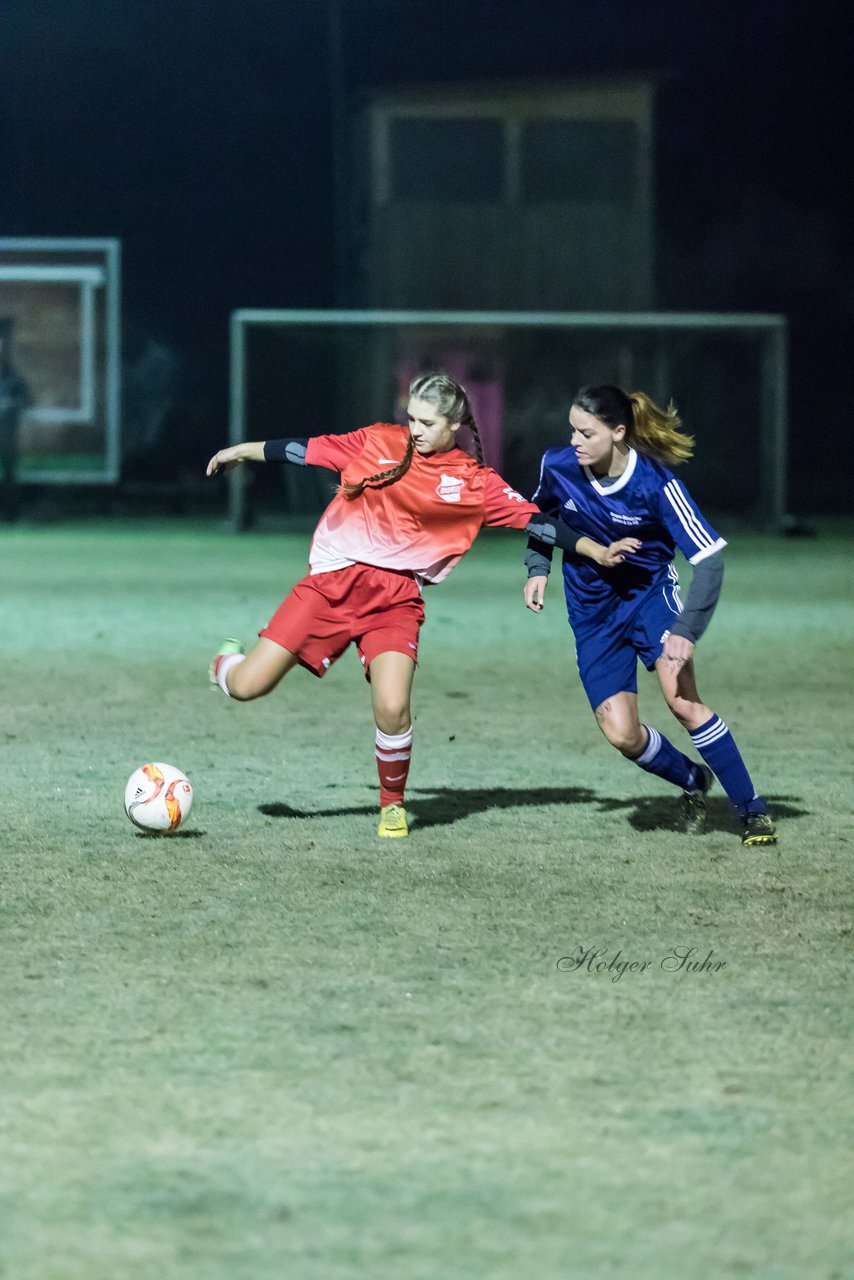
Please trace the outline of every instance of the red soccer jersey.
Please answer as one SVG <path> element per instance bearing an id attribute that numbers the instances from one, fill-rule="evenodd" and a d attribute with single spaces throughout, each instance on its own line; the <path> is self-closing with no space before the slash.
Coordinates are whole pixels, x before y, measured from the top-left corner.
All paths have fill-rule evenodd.
<path id="1" fill-rule="evenodd" d="M 383 488 L 369 488 L 353 500 L 337 494 L 322 516 L 314 535 L 309 558 L 312 575 L 359 563 L 411 572 L 420 580 L 436 583 L 445 577 L 469 548 L 483 525 L 523 528 L 539 509 L 516 492 L 492 468 L 481 467 L 464 451 L 456 449 L 424 456 L 414 452 L 409 469 L 400 480 Z M 396 424 L 379 423 L 347 434 L 310 437 L 305 462 L 339 471 L 344 482 L 352 483 L 388 470 L 404 457 L 409 428 Z"/>

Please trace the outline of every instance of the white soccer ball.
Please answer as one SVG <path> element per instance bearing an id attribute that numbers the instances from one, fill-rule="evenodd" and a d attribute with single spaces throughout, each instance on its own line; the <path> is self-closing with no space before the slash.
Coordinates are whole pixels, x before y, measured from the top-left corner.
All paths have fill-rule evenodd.
<path id="1" fill-rule="evenodd" d="M 191 811 L 193 796 L 192 785 L 184 774 L 174 766 L 164 763 L 150 763 L 140 767 L 133 772 L 127 783 L 124 802 L 127 815 L 135 826 L 148 833 L 171 834 L 178 830 Z"/>

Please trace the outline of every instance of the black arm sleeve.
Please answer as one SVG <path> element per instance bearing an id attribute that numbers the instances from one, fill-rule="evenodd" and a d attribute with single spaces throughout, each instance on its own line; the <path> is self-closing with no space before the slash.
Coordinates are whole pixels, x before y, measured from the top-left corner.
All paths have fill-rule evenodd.
<path id="1" fill-rule="evenodd" d="M 302 466 L 306 466 L 306 454 L 308 438 L 284 438 L 266 441 L 264 445 L 264 456 L 266 462 L 289 463 Z"/>
<path id="2" fill-rule="evenodd" d="M 683 611 L 671 629 L 671 634 L 687 638 L 695 644 L 705 631 L 711 619 L 719 598 L 724 572 L 723 556 L 718 552 L 705 558 L 694 567 L 692 579 Z"/>
<path id="3" fill-rule="evenodd" d="M 555 546 L 570 552 L 574 551 L 578 541 L 583 535 L 561 518 L 547 515 L 541 513 L 531 518 L 525 527 L 525 531 L 529 533 L 533 538 L 549 547 Z"/>

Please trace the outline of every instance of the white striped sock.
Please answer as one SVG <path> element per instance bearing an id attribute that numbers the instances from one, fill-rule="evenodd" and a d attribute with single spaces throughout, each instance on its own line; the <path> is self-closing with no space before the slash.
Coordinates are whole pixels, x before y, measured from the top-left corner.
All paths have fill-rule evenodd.
<path id="1" fill-rule="evenodd" d="M 661 745 L 661 737 L 657 730 L 649 726 L 645 725 L 643 727 L 647 730 L 648 736 L 648 742 L 642 754 L 638 757 L 636 757 L 634 762 L 642 766 L 647 764 L 655 757 L 659 750 Z"/>
<path id="2" fill-rule="evenodd" d="M 728 727 L 719 716 L 712 723 L 700 730 L 691 732 L 690 737 L 698 749 L 705 747 L 723 737 L 729 732 Z"/>
<path id="3" fill-rule="evenodd" d="M 376 732 L 376 743 L 378 755 L 380 751 L 395 753 L 412 746 L 412 725 L 406 731 L 397 735 L 386 734 L 377 727 Z"/>

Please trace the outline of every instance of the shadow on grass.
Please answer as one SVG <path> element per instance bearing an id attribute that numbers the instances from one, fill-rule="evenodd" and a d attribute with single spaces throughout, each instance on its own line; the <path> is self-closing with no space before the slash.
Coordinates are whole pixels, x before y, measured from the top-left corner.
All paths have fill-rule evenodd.
<path id="1" fill-rule="evenodd" d="M 590 803 L 597 800 L 595 792 L 585 788 L 540 788 L 519 789 L 497 788 L 459 789 L 445 788 L 427 791 L 409 790 L 407 794 L 407 809 L 419 829 L 452 824 L 464 818 L 489 811 L 515 808 Z M 297 810 L 284 803 L 260 804 L 259 810 L 268 816 L 279 817 L 308 818 L 375 814 L 376 804 L 359 806 L 316 809 L 308 812 Z"/>
<path id="2" fill-rule="evenodd" d="M 599 796 L 588 788 L 537 787 L 516 789 L 502 788 L 411 790 L 407 797 L 407 808 L 419 829 L 451 825 L 465 818 L 490 811 L 533 807 L 595 804 L 601 812 L 625 812 L 630 826 L 637 831 L 681 831 L 681 808 L 677 794 L 621 799 Z M 302 819 L 373 815 L 377 804 L 323 808 L 303 811 L 281 802 L 258 805 L 260 812 L 270 817 Z M 728 801 L 722 797 L 711 797 L 708 802 L 707 832 L 737 830 L 737 820 Z M 803 816 L 809 811 L 790 802 L 798 797 L 770 796 L 769 805 L 775 818 L 791 818 Z"/>
<path id="3" fill-rule="evenodd" d="M 637 797 L 620 800 L 615 798 L 598 800 L 600 811 L 626 811 L 629 825 L 635 830 L 645 832 L 658 831 L 682 832 L 681 809 L 678 796 L 673 795 Z M 712 797 L 707 800 L 706 833 L 719 832 L 732 832 L 740 829 L 740 822 L 729 801 L 724 796 Z M 775 820 L 802 817 L 810 812 L 792 801 L 797 801 L 799 797 L 781 796 L 767 796 L 769 810 Z"/>
<path id="4" fill-rule="evenodd" d="M 176 840 L 199 839 L 203 838 L 207 833 L 199 829 L 182 829 L 175 832 L 155 832 L 157 831 L 146 832 L 139 830 L 134 833 L 137 839 L 149 841 L 155 839 L 171 842 Z"/>

